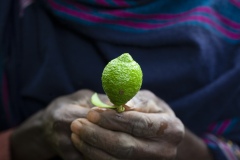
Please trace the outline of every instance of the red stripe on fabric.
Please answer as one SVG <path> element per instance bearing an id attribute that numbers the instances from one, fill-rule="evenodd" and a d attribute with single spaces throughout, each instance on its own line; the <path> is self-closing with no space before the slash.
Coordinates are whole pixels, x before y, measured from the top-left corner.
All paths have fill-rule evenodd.
<path id="1" fill-rule="evenodd" d="M 2 81 L 3 85 L 2 83 L 3 87 L 2 89 L 3 97 L 3 104 L 6 115 L 6 117 L 9 123 L 11 120 L 11 116 L 9 106 L 9 97 L 8 86 L 7 77 L 5 73 L 3 76 L 3 83 Z"/>
<path id="2" fill-rule="evenodd" d="M 215 129 L 216 125 L 216 123 L 212 123 L 208 128 L 209 131 L 211 132 Z"/>
<path id="3" fill-rule="evenodd" d="M 146 30 L 150 29 L 154 29 L 166 27 L 173 25 L 173 24 L 187 22 L 189 21 L 202 22 L 209 25 L 214 27 L 223 34 L 229 38 L 237 40 L 240 39 L 240 33 L 235 33 L 226 29 L 220 25 L 214 22 L 210 19 L 207 17 L 206 17 L 199 15 L 194 15 L 186 17 L 184 17 L 173 22 L 169 22 L 162 24 L 154 24 L 148 23 L 136 22 L 120 20 L 110 20 L 106 19 L 82 12 L 76 11 L 60 5 L 51 1 L 49 1 L 51 4 L 55 9 L 72 16 L 74 16 L 90 22 L 98 23 L 115 24 L 124 26 L 129 27 L 142 29 L 146 29 Z"/>
<path id="4" fill-rule="evenodd" d="M 169 22 L 161 24 L 155 24 L 149 23 L 137 22 L 122 20 L 111 20 L 107 19 L 83 12 L 77 11 L 71 9 L 49 0 L 49 3 L 57 10 L 72 16 L 77 17 L 83 20 L 91 22 L 98 23 L 113 24 L 140 29 L 144 29 L 147 30 L 152 29 L 156 29 L 170 26 L 175 24 L 180 23 L 191 21 L 199 22 L 207 24 L 215 28 L 223 34 L 229 38 L 236 40 L 240 39 L 240 33 L 235 33 L 227 29 L 211 20 L 210 18 L 202 16 L 203 15 L 192 15 L 187 17 L 183 17 L 172 22 Z"/>
<path id="5" fill-rule="evenodd" d="M 67 3 L 73 5 L 74 7 L 78 5 L 79 5 L 79 9 L 81 9 L 82 11 L 86 11 L 89 12 L 93 10 L 91 8 L 86 6 L 87 5 L 82 5 L 79 3 L 77 3 L 73 0 L 66 0 Z M 49 2 L 52 0 L 48 0 Z"/>
<path id="6" fill-rule="evenodd" d="M 238 0 L 230 0 L 231 3 L 237 7 L 240 8 L 240 1 Z"/>
<path id="7" fill-rule="evenodd" d="M 119 6 L 124 7 L 128 7 L 130 5 L 124 0 L 113 0 L 114 3 Z"/>
<path id="8" fill-rule="evenodd" d="M 117 16 L 123 18 L 131 18 L 142 19 L 147 20 L 145 19 L 156 20 L 170 20 L 179 18 L 192 14 L 199 13 L 203 13 L 212 15 L 216 18 L 223 22 L 225 24 L 229 26 L 234 29 L 240 29 L 240 23 L 238 23 L 227 18 L 217 12 L 211 8 L 209 7 L 198 7 L 188 11 L 176 14 L 138 14 L 130 12 L 119 10 L 108 11 L 104 11 L 104 13 L 107 13 L 111 15 Z"/>
<path id="9" fill-rule="evenodd" d="M 222 135 L 229 125 L 231 121 L 232 120 L 227 120 L 223 122 L 219 128 L 217 132 L 218 135 Z"/>
<path id="10" fill-rule="evenodd" d="M 208 14 L 213 16 L 220 21 L 226 25 L 234 29 L 239 30 L 240 30 L 240 23 L 235 22 L 220 14 L 213 9 L 209 7 L 203 6 L 199 7 L 197 7 L 192 9 L 188 11 L 175 14 L 144 14 L 134 13 L 123 10 L 112 10 L 98 11 L 101 13 L 107 14 L 121 18 L 133 18 L 143 20 L 171 20 L 180 18 L 184 17 L 188 15 L 199 13 Z M 79 8 L 80 9 L 84 9 L 85 11 L 84 5 L 78 4 L 80 3 L 76 3 L 68 2 L 71 4 Z M 123 2 L 125 1 L 121 1 L 121 3 Z"/>
<path id="11" fill-rule="evenodd" d="M 106 2 L 106 0 L 95 0 L 95 3 L 100 4 L 105 6 L 109 6 L 109 3 Z"/>

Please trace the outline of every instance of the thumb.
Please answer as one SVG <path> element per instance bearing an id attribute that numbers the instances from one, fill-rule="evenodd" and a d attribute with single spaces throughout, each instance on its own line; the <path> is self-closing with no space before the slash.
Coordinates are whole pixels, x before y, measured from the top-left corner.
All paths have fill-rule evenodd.
<path id="1" fill-rule="evenodd" d="M 172 110 L 166 102 L 161 99 L 151 92 L 147 90 L 142 90 L 138 92 L 131 100 L 126 103 L 125 108 L 126 111 L 135 111 L 147 113 L 163 113 L 161 112 L 167 113 L 174 114 Z"/>
<path id="2" fill-rule="evenodd" d="M 163 109 L 159 106 L 151 99 L 150 99 L 146 101 L 136 101 L 136 99 L 133 99 L 129 101 L 123 106 L 125 107 L 125 111 L 135 111 L 147 113 L 159 113 L 163 112 Z"/>

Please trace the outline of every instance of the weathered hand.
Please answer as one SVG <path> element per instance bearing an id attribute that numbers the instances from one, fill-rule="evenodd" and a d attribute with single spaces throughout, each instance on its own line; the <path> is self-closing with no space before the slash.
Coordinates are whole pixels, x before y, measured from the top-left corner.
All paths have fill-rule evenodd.
<path id="1" fill-rule="evenodd" d="M 89 112 L 86 119 L 81 118 L 74 121 L 71 126 L 72 132 L 72 140 L 76 148 L 87 158 L 93 160 L 109 160 L 107 159 L 118 160 L 122 159 L 131 160 L 161 159 L 168 160 L 174 159 L 176 155 L 177 147 L 182 139 L 184 131 L 183 124 L 174 114 L 167 104 L 165 103 L 149 91 L 140 91 L 132 100 L 127 103 L 126 111 L 122 113 L 117 113 L 116 111 L 108 109 L 93 108 Z"/>
<path id="2" fill-rule="evenodd" d="M 93 92 L 89 90 L 81 90 L 77 92 L 70 95 L 60 97 L 54 100 L 46 109 L 39 112 L 35 115 L 29 119 L 19 127 L 16 130 L 13 134 L 11 141 L 12 141 L 13 155 L 14 159 L 23 159 L 28 160 L 33 159 L 38 160 L 48 159 L 54 156 L 59 156 L 65 160 L 79 160 L 83 159 L 81 154 L 74 146 L 71 140 L 71 134 L 70 125 L 72 121 L 78 118 L 86 118 L 86 116 L 91 107 L 93 107 L 90 101 Z"/>
<path id="3" fill-rule="evenodd" d="M 76 149 L 73 145 L 70 138 L 71 133 L 70 129 L 70 125 L 72 121 L 78 118 L 86 118 L 86 116 L 91 107 L 93 107 L 93 106 L 90 101 L 91 96 L 95 92 L 93 92 L 89 90 L 81 90 L 77 92 L 70 95 L 61 97 L 52 102 L 46 110 L 43 118 L 44 120 L 44 129 L 46 136 L 46 137 L 52 146 L 60 157 L 67 160 L 77 160 L 82 159 L 82 155 Z"/>

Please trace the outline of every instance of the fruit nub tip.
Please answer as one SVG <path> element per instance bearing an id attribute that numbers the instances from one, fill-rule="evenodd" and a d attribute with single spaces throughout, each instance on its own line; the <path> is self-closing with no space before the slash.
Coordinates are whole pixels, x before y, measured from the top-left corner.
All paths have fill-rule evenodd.
<path id="1" fill-rule="evenodd" d="M 124 62 L 132 62 L 133 60 L 133 59 L 129 53 L 122 53 L 124 54 L 120 55 L 117 59 Z"/>

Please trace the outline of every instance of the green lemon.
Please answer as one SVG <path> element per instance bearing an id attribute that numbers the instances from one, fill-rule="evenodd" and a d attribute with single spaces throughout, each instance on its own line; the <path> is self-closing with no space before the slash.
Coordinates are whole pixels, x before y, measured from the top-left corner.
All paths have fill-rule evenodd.
<path id="1" fill-rule="evenodd" d="M 142 78 L 143 76 L 142 71 L 139 64 L 135 61 L 133 59 L 130 54 L 126 53 L 125 53 L 120 56 L 110 61 L 106 66 L 103 71 L 102 76 L 102 85 L 105 92 L 109 98 L 112 103 L 116 106 L 120 106 L 124 104 L 132 98 L 140 90 L 142 83 Z"/>

